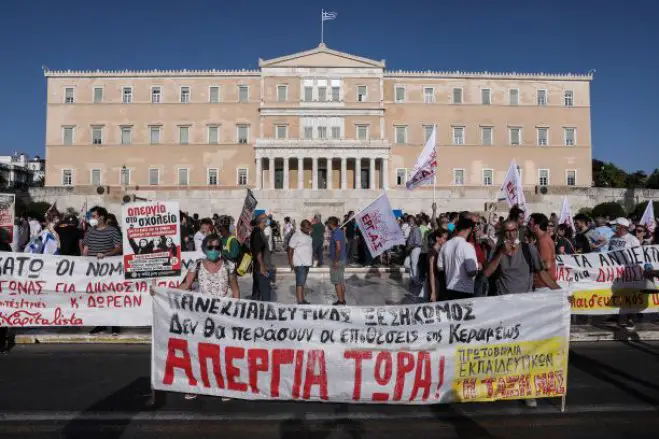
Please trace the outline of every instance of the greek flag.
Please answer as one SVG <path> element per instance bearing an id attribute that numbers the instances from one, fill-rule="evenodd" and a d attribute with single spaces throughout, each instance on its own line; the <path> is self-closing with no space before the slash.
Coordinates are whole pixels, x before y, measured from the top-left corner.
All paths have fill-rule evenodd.
<path id="1" fill-rule="evenodd" d="M 335 12 L 327 12 L 323 11 L 322 14 L 322 21 L 327 21 L 336 19 L 338 14 Z"/>

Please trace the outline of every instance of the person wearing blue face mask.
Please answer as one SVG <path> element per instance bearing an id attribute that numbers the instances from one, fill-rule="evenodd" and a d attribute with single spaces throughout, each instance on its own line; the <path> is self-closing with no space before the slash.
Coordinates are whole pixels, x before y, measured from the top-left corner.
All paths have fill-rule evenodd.
<path id="1" fill-rule="evenodd" d="M 183 282 L 179 288 L 185 290 L 194 290 L 206 294 L 224 297 L 229 296 L 229 274 L 222 257 L 222 247 L 221 238 L 216 234 L 210 234 L 203 239 L 201 248 L 206 258 L 197 260 L 193 268 L 187 274 Z M 237 299 L 238 297 L 237 291 L 232 291 L 232 296 Z"/>

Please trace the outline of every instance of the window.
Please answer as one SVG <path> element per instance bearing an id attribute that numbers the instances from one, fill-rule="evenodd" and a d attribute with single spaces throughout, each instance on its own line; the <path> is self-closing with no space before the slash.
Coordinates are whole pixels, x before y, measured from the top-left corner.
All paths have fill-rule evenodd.
<path id="1" fill-rule="evenodd" d="M 519 89 L 510 89 L 509 92 L 509 104 L 512 105 L 519 105 Z"/>
<path id="2" fill-rule="evenodd" d="M 75 127 L 63 127 L 63 144 L 66 145 L 73 145 L 74 128 Z"/>
<path id="3" fill-rule="evenodd" d="M 488 146 L 493 144 L 493 128 L 491 127 L 483 127 L 481 128 L 482 140 L 482 144 Z"/>
<path id="4" fill-rule="evenodd" d="M 211 144 L 218 144 L 219 142 L 219 127 L 217 126 L 208 126 L 208 143 Z"/>
<path id="5" fill-rule="evenodd" d="M 434 88 L 430 87 L 425 87 L 424 90 L 424 103 L 435 103 Z"/>
<path id="6" fill-rule="evenodd" d="M 100 186 L 101 184 L 101 170 L 99 169 L 93 169 L 91 170 L 90 181 L 91 185 L 96 186 Z"/>
<path id="7" fill-rule="evenodd" d="M 338 86 L 333 86 L 331 89 L 332 97 L 332 101 L 336 102 L 340 101 L 340 87 Z"/>
<path id="8" fill-rule="evenodd" d="M 93 102 L 96 103 L 101 103 L 103 99 L 103 88 L 101 87 L 95 87 L 94 89 Z"/>
<path id="9" fill-rule="evenodd" d="M 404 86 L 396 86 L 395 89 L 395 102 L 404 102 L 406 97 L 406 91 Z"/>
<path id="10" fill-rule="evenodd" d="M 151 126 L 153 127 L 150 127 L 150 144 L 159 144 L 160 142 L 160 127 L 155 126 Z"/>
<path id="11" fill-rule="evenodd" d="M 547 186 L 549 183 L 549 170 L 547 169 L 539 169 L 538 173 L 539 177 L 538 180 L 538 184 L 541 186 Z"/>
<path id="12" fill-rule="evenodd" d="M 464 134 L 464 127 L 453 127 L 453 144 L 456 145 L 461 145 L 465 143 Z"/>
<path id="13" fill-rule="evenodd" d="M 99 145 L 103 143 L 103 128 L 101 127 L 92 127 L 92 144 Z"/>
<path id="14" fill-rule="evenodd" d="M 313 127 L 304 127 L 304 138 L 307 139 L 312 139 L 313 137 Z"/>
<path id="15" fill-rule="evenodd" d="M 238 87 L 239 95 L 239 102 L 248 102 L 249 100 L 249 87 L 244 85 L 242 85 Z"/>
<path id="16" fill-rule="evenodd" d="M 574 146 L 576 143 L 575 139 L 576 135 L 576 131 L 575 128 L 564 128 L 564 135 L 565 145 L 568 146 Z"/>
<path id="17" fill-rule="evenodd" d="M 179 143 L 182 144 L 188 144 L 189 142 L 189 127 L 187 126 L 183 126 L 179 127 Z"/>
<path id="18" fill-rule="evenodd" d="M 493 170 L 491 169 L 483 169 L 482 173 L 483 175 L 483 185 L 485 186 L 489 186 L 493 185 Z"/>
<path id="19" fill-rule="evenodd" d="M 289 128 L 285 125 L 277 125 L 276 128 L 276 138 L 279 139 L 286 139 L 287 137 L 287 128 Z"/>
<path id="20" fill-rule="evenodd" d="M 178 185 L 180 186 L 184 186 L 188 185 L 188 169 L 186 168 L 179 168 L 178 171 Z"/>
<path id="21" fill-rule="evenodd" d="M 154 103 L 160 103 L 161 101 L 161 88 L 157 86 L 155 86 L 151 88 L 151 102 Z"/>
<path id="22" fill-rule="evenodd" d="M 574 96 L 573 91 L 567 89 L 564 93 L 564 106 L 569 107 L 573 106 L 574 102 Z"/>
<path id="23" fill-rule="evenodd" d="M 520 145 L 521 141 L 521 128 L 515 127 L 511 128 L 509 128 L 509 132 L 510 142 L 511 145 Z"/>
<path id="24" fill-rule="evenodd" d="M 396 126 L 395 129 L 395 135 L 396 143 L 399 144 L 406 144 L 407 142 L 407 127 L 405 126 Z"/>
<path id="25" fill-rule="evenodd" d="M 340 127 L 332 127 L 331 130 L 332 139 L 340 139 L 341 137 L 341 131 Z"/>
<path id="26" fill-rule="evenodd" d="M 208 169 L 207 180 L 207 184 L 210 185 L 214 186 L 218 185 L 218 169 L 214 168 L 210 168 L 212 169 Z"/>
<path id="27" fill-rule="evenodd" d="M 538 145 L 541 146 L 547 146 L 548 144 L 548 128 L 538 128 L 537 135 L 538 133 Z"/>
<path id="28" fill-rule="evenodd" d="M 277 101 L 282 102 L 284 102 L 288 100 L 288 89 L 287 85 L 278 85 L 277 88 Z"/>
<path id="29" fill-rule="evenodd" d="M 189 103 L 190 101 L 190 87 L 185 86 L 187 87 L 181 87 L 180 90 L 180 103 Z"/>
<path id="30" fill-rule="evenodd" d="M 220 87 L 218 86 L 211 86 L 209 89 L 209 102 L 213 104 L 216 104 L 220 102 Z"/>
<path id="31" fill-rule="evenodd" d="M 368 140 L 368 126 L 366 125 L 358 125 L 357 128 L 357 139 L 360 140 Z"/>
<path id="32" fill-rule="evenodd" d="M 462 88 L 453 88 L 453 104 L 462 104 L 463 102 L 463 92 Z"/>
<path id="33" fill-rule="evenodd" d="M 327 101 L 327 88 L 325 87 L 318 87 L 318 99 L 320 102 L 324 102 Z"/>
<path id="34" fill-rule="evenodd" d="M 566 173 L 566 185 L 569 186 L 575 186 L 576 184 L 576 170 L 567 170 Z"/>
<path id="35" fill-rule="evenodd" d="M 65 88 L 65 103 L 70 104 L 70 103 L 74 103 L 74 88 L 70 87 L 66 87 L 68 88 Z"/>
<path id="36" fill-rule="evenodd" d="M 122 168 L 120 171 L 120 184 L 124 186 L 126 186 L 130 185 L 130 169 L 126 168 Z"/>
<path id="37" fill-rule="evenodd" d="M 126 104 L 131 103 L 132 103 L 132 87 L 123 87 L 122 96 L 122 102 Z"/>
<path id="38" fill-rule="evenodd" d="M 72 181 L 72 177 L 73 173 L 72 170 L 68 169 L 63 169 L 62 172 L 62 185 L 65 186 L 70 186 L 73 184 Z"/>
<path id="39" fill-rule="evenodd" d="M 158 185 L 159 183 L 159 169 L 157 168 L 150 168 L 149 171 L 149 185 Z"/>
<path id="40" fill-rule="evenodd" d="M 464 169 L 454 169 L 453 172 L 453 184 L 456 185 L 464 185 Z"/>
<path id="41" fill-rule="evenodd" d="M 403 168 L 398 168 L 400 169 L 396 169 L 396 185 L 398 186 L 402 186 L 406 184 L 407 178 L 407 169 Z"/>
<path id="42" fill-rule="evenodd" d="M 321 126 L 320 125 L 317 129 L 318 134 L 318 138 L 323 140 L 327 138 L 327 127 Z"/>
<path id="43" fill-rule="evenodd" d="M 237 173 L 237 182 L 239 186 L 243 186 L 247 185 L 248 179 L 248 170 L 245 168 L 238 168 Z"/>
<path id="44" fill-rule="evenodd" d="M 360 102 L 365 102 L 367 99 L 367 86 L 362 85 L 357 87 L 357 101 Z"/>
<path id="45" fill-rule="evenodd" d="M 130 127 L 121 127 L 121 144 L 124 145 L 130 145 L 132 142 L 132 128 Z"/>
<path id="46" fill-rule="evenodd" d="M 547 104 L 547 90 L 543 89 L 539 89 L 537 92 L 537 105 L 542 106 L 548 105 Z"/>
<path id="47" fill-rule="evenodd" d="M 249 139 L 249 126 L 247 125 L 238 125 L 237 128 L 237 133 L 238 143 L 243 144 L 244 144 L 248 143 Z"/>
<path id="48" fill-rule="evenodd" d="M 424 144 L 429 140 L 432 134 L 434 127 L 434 125 L 425 125 L 423 126 L 424 134 Z"/>
<path id="49" fill-rule="evenodd" d="M 491 103 L 491 90 L 488 88 L 483 88 L 485 89 L 481 89 L 481 101 L 482 105 L 490 105 Z"/>
<path id="50" fill-rule="evenodd" d="M 307 102 L 311 102 L 313 99 L 313 88 L 309 86 L 305 86 L 304 89 L 304 100 Z"/>

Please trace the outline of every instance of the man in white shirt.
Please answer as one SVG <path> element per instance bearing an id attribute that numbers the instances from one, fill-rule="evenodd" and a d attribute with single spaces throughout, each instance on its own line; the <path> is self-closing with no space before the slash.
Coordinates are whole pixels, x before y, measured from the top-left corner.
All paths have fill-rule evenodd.
<path id="1" fill-rule="evenodd" d="M 313 260 L 313 240 L 311 236 L 311 223 L 307 220 L 303 220 L 300 225 L 300 230 L 294 233 L 290 239 L 287 251 L 289 264 L 292 270 L 295 274 L 296 282 L 296 299 L 298 304 L 309 304 L 304 297 L 304 290 L 308 273 Z"/>
<path id="2" fill-rule="evenodd" d="M 213 221 L 209 218 L 205 218 L 200 221 L 200 230 L 195 233 L 194 238 L 194 245 L 196 251 L 202 251 L 202 244 L 205 237 L 210 234 L 213 228 Z"/>
<path id="3" fill-rule="evenodd" d="M 472 232 L 474 227 L 474 222 L 469 218 L 460 218 L 456 226 L 456 234 L 442 247 L 437 264 L 439 269 L 445 271 L 446 283 L 446 295 L 447 300 L 470 298 L 474 296 L 474 280 L 478 272 L 478 264 L 475 249 L 473 245 L 467 242 L 467 239 Z"/>
<path id="4" fill-rule="evenodd" d="M 628 219 L 620 217 L 610 223 L 616 227 L 615 235 L 609 239 L 609 251 L 619 250 L 625 248 L 629 248 L 642 245 L 634 235 L 629 233 L 630 223 Z"/>

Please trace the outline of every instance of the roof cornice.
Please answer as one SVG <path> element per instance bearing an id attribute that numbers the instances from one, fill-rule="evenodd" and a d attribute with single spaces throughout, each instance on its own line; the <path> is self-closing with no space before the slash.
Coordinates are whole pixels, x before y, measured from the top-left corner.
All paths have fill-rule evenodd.
<path id="1" fill-rule="evenodd" d="M 159 69 L 147 70 L 98 70 L 44 70 L 44 77 L 200 77 L 243 76 L 247 77 L 251 76 L 258 77 L 260 74 L 260 70 L 252 69 L 221 70 L 214 69 L 204 70 L 191 70 L 187 69 L 177 70 L 163 70 Z"/>
<path id="2" fill-rule="evenodd" d="M 407 78 L 411 78 L 415 77 L 422 78 L 458 78 L 481 79 L 501 79 L 534 80 L 558 80 L 593 81 L 594 75 L 590 72 L 585 74 L 569 73 L 538 73 L 498 72 L 476 72 L 454 71 L 433 71 L 427 70 L 423 71 L 403 70 L 389 70 L 384 72 L 384 76 L 390 78 L 400 77 Z"/>

